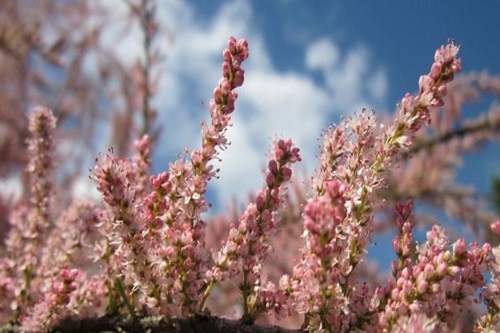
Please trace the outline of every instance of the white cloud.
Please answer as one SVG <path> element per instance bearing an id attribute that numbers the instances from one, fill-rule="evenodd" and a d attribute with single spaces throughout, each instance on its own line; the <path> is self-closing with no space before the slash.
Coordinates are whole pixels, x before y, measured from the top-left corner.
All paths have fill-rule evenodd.
<path id="1" fill-rule="evenodd" d="M 14 201 L 18 200 L 20 198 L 22 194 L 23 186 L 21 181 L 21 177 L 19 175 L 15 175 L 7 178 L 0 178 L 0 185 L 2 197 L 5 198 L 11 199 Z"/>
<path id="2" fill-rule="evenodd" d="M 363 80 L 366 80 L 366 76 L 368 68 L 367 62 L 370 56 L 364 47 L 358 47 L 349 51 L 339 66 L 328 68 L 324 71 L 326 78 L 327 84 L 333 93 L 338 104 L 346 108 L 362 98 L 363 93 L 362 88 Z"/>
<path id="3" fill-rule="evenodd" d="M 219 196 L 225 203 L 233 195 L 237 195 L 239 199 L 246 197 L 249 190 L 257 190 L 263 183 L 262 169 L 264 165 L 273 141 L 276 136 L 287 138 L 292 138 L 301 149 L 305 164 L 310 171 L 314 168 L 316 147 L 316 140 L 324 124 L 323 117 L 328 114 L 329 96 L 310 80 L 296 73 L 281 74 L 277 72 L 256 71 L 248 73 L 244 86 L 241 90 L 233 126 L 228 133 L 232 143 L 228 150 L 222 154 L 221 177 L 216 186 L 219 191 Z"/>
<path id="4" fill-rule="evenodd" d="M 72 190 L 71 188 L 73 198 L 84 199 L 91 199 L 96 201 L 101 199 L 101 195 L 98 191 L 95 184 L 90 180 L 88 176 L 80 175 L 73 181 L 72 186 Z"/>
<path id="5" fill-rule="evenodd" d="M 335 65 L 339 58 L 339 51 L 336 45 L 330 40 L 326 38 L 323 38 L 311 44 L 308 48 L 306 52 L 306 65 L 309 69 L 318 70 L 327 70 Z"/>
<path id="6" fill-rule="evenodd" d="M 234 127 L 227 132 L 232 143 L 222 155 L 220 179 L 211 184 L 217 193 L 219 203 L 228 202 L 235 194 L 240 200 L 247 197 L 249 190 L 259 188 L 262 183 L 262 168 L 265 164 L 266 153 L 276 135 L 293 138 L 302 150 L 306 167 L 309 172 L 315 167 L 318 138 L 332 116 L 342 113 L 347 114 L 371 103 L 383 101 L 387 88 L 387 81 L 383 70 L 372 65 L 369 51 L 361 45 L 343 53 L 334 41 L 325 37 L 320 38 L 308 45 L 305 53 L 304 64 L 309 71 L 280 71 L 274 65 L 264 42 L 263 33 L 254 23 L 254 14 L 249 2 L 239 1 L 224 3 L 212 18 L 200 20 L 194 8 L 185 2 L 171 0 L 159 3 L 158 13 L 160 24 L 173 33 L 172 43 L 164 42 L 157 44 L 166 57 L 155 104 L 159 111 L 159 120 L 166 130 L 157 149 L 180 153 L 184 146 L 195 147 L 199 141 L 199 122 L 208 117 L 206 107 L 212 90 L 220 76 L 221 53 L 229 36 L 246 37 L 250 42 L 250 58 L 244 66 L 246 73 L 245 84 L 238 90 L 239 96 L 234 118 Z M 132 26 L 125 42 L 116 44 L 116 51 L 131 61 L 137 58 L 141 39 Z M 113 8 L 124 5 L 122 1 L 115 0 L 105 3 Z M 315 79 L 318 71 L 322 77 L 322 83 Z M 124 28 L 116 28 L 117 33 Z"/>
<path id="7" fill-rule="evenodd" d="M 249 126 L 256 137 L 253 141 L 259 145 L 265 144 L 263 138 L 258 132 L 271 136 L 275 134 L 292 137 L 298 145 L 306 149 L 319 134 L 319 130 L 325 126 L 324 117 L 328 112 L 331 99 L 326 91 L 314 83 L 311 79 L 297 73 L 285 73 L 257 71 L 248 73 L 248 78 L 241 95 L 241 103 L 243 107 L 247 105 L 254 111 L 251 115 L 247 115 L 248 121 L 242 126 Z M 312 157 L 312 152 L 306 157 Z"/>
<path id="8" fill-rule="evenodd" d="M 265 156 L 251 143 L 252 132 L 249 127 L 244 126 L 245 122 L 240 115 L 235 115 L 234 126 L 229 131 L 229 135 L 232 143 L 222 155 L 223 161 L 219 167 L 221 166 L 220 179 L 215 179 L 212 185 L 217 191 L 219 202 L 224 208 L 229 203 L 231 198 L 235 196 L 240 200 L 247 197 L 250 191 L 257 190 L 262 184 L 262 163 Z"/>
<path id="9" fill-rule="evenodd" d="M 386 96 L 387 92 L 388 86 L 387 78 L 385 72 L 381 70 L 379 70 L 373 74 L 369 80 L 367 87 L 369 92 L 373 98 L 378 99 L 382 99 Z"/>

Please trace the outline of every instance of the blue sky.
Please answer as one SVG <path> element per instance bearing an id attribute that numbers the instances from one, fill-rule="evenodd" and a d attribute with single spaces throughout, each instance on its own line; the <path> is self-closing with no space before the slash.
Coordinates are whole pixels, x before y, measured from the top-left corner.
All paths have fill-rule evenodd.
<path id="1" fill-rule="evenodd" d="M 367 46 L 378 61 L 385 65 L 391 80 L 391 88 L 388 95 L 388 99 L 397 101 L 403 89 L 414 86 L 416 77 L 429 66 L 429 52 L 450 38 L 457 40 L 462 46 L 461 54 L 464 59 L 464 70 L 486 69 L 498 73 L 500 65 L 495 55 L 499 55 L 500 45 L 497 40 L 500 29 L 500 3 L 496 1 L 483 1 L 471 3 L 470 1 L 433 1 L 429 0 L 409 1 L 301 1 L 297 0 L 269 1 L 262 0 L 250 2 L 253 13 L 253 22 L 258 30 L 262 31 L 266 46 L 270 53 L 277 68 L 284 70 L 294 69 L 303 67 L 303 53 L 309 41 L 326 36 L 334 40 L 341 49 L 347 49 L 359 44 Z M 203 21 L 208 22 L 227 2 L 221 1 L 193 1 L 193 6 Z"/>

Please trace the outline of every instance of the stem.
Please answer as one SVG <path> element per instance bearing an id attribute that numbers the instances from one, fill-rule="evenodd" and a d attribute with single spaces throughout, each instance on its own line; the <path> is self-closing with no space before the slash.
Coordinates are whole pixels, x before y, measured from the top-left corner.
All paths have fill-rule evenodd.
<path id="1" fill-rule="evenodd" d="M 149 134 L 152 130 L 152 119 L 154 115 L 150 105 L 152 96 L 152 90 L 150 81 L 152 68 L 154 64 L 151 61 L 153 56 L 152 49 L 152 44 L 156 34 L 150 32 L 151 26 L 155 24 L 155 15 L 154 4 L 151 4 L 151 0 L 142 0 L 141 6 L 142 10 L 140 19 L 144 37 L 143 46 L 145 61 L 143 68 L 143 77 L 145 85 L 144 88 L 144 93 L 142 106 L 143 122 L 142 134 Z"/>
<path id="2" fill-rule="evenodd" d="M 247 279 L 247 274 L 248 274 L 246 270 L 244 270 L 243 273 L 243 282 L 241 288 L 240 288 L 242 293 L 243 301 L 243 313 L 242 320 L 245 322 L 251 320 L 248 301 L 248 298 L 250 294 L 248 288 L 249 290 L 249 285 Z"/>
<path id="3" fill-rule="evenodd" d="M 333 333 L 331 326 L 327 319 L 325 315 L 325 311 L 323 310 L 321 310 L 319 315 L 320 317 L 321 322 L 324 329 L 326 329 L 329 333 Z"/>
<path id="4" fill-rule="evenodd" d="M 150 84 L 151 73 L 153 65 L 151 61 L 152 55 L 152 44 L 155 36 L 155 32 L 151 33 L 150 27 L 155 24 L 154 9 L 154 4 L 152 5 L 150 0 L 143 0 L 136 6 L 129 0 L 125 0 L 130 8 L 132 13 L 136 15 L 139 21 L 141 30 L 143 35 L 143 41 L 142 46 L 144 57 L 144 63 L 141 67 L 141 70 L 144 82 L 141 111 L 143 120 L 141 131 L 141 136 L 151 132 L 152 122 L 152 113 L 150 107 L 150 103 L 152 92 Z"/>
<path id="5" fill-rule="evenodd" d="M 212 290 L 215 285 L 215 280 L 211 280 L 207 286 L 203 294 L 202 298 L 200 302 L 199 311 L 201 312 L 204 310 L 205 306 L 205 304 Z"/>
<path id="6" fill-rule="evenodd" d="M 126 295 L 122 280 L 120 278 L 116 278 L 115 280 L 115 284 L 117 289 L 125 304 L 126 305 L 129 312 L 134 319 L 136 318 L 135 312 L 131 304 L 128 299 L 127 295 Z"/>
<path id="7" fill-rule="evenodd" d="M 487 117 L 483 119 L 463 126 L 458 128 L 452 129 L 437 135 L 429 139 L 417 142 L 413 146 L 405 155 L 408 156 L 419 152 L 422 150 L 426 150 L 430 149 L 439 144 L 446 143 L 456 138 L 464 137 L 467 135 L 482 131 L 483 130 L 500 131 L 500 117 L 492 118 Z"/>
<path id="8" fill-rule="evenodd" d="M 114 291 L 112 285 L 112 283 L 108 281 L 106 284 L 107 285 L 108 295 L 108 302 L 106 308 L 106 314 L 115 315 L 118 313 L 118 307 L 116 303 L 116 301 L 114 297 Z"/>

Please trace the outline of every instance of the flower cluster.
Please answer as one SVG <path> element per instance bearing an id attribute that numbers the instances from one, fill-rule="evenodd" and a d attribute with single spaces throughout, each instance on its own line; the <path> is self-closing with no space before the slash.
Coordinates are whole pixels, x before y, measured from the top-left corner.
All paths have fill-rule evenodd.
<path id="1" fill-rule="evenodd" d="M 151 139 L 149 135 L 145 134 L 139 139 L 134 142 L 134 145 L 136 149 L 136 154 L 134 158 L 135 169 L 138 171 L 136 176 L 137 180 L 136 191 L 139 196 L 143 196 L 148 189 L 149 182 L 148 181 L 149 170 L 151 165 Z"/>
<path id="2" fill-rule="evenodd" d="M 70 302 L 71 294 L 79 288 L 83 280 L 82 272 L 76 269 L 63 269 L 57 278 L 53 278 L 42 300 L 34 306 L 32 310 L 28 313 L 27 317 L 22 320 L 21 332 L 29 332 L 33 333 L 46 331 L 52 327 L 54 323 L 70 314 L 68 305 Z"/>
<path id="3" fill-rule="evenodd" d="M 28 141 L 28 149 L 30 153 L 30 158 L 27 170 L 31 186 L 30 205 L 19 205 L 12 213 L 11 220 L 11 231 L 6 240 L 6 248 L 10 256 L 6 256 L 1 262 L 0 279 L 4 293 L 17 296 L 6 298 L 1 303 L 11 301 L 8 307 L 14 310 L 16 316 L 21 316 L 27 308 L 33 305 L 42 282 L 40 278 L 45 275 L 45 266 L 41 265 L 41 250 L 51 227 L 50 222 L 52 217 L 53 185 L 52 172 L 54 168 L 54 131 L 56 124 L 56 119 L 49 109 L 42 107 L 36 107 L 29 117 L 29 125 L 30 137 Z"/>
<path id="4" fill-rule="evenodd" d="M 135 142 L 136 154 L 130 159 L 116 156 L 112 150 L 98 156 L 91 177 L 102 197 L 102 203 L 74 202 L 56 218 L 52 182 L 55 118 L 47 108 L 37 108 L 30 116 L 30 161 L 28 170 L 31 184 L 30 203 L 20 203 L 9 218 L 11 226 L 6 243 L 6 257 L 0 260 L 0 320 L 19 326 L 22 332 L 43 332 L 51 330 L 65 317 L 128 316 L 135 320 L 152 315 L 161 315 L 167 320 L 197 320 L 197 313 L 213 314 L 217 296 L 223 295 L 227 285 L 233 286 L 235 301 L 226 307 L 223 315 L 240 314 L 246 326 L 257 320 L 271 320 L 266 315 L 278 315 L 278 320 L 299 314 L 300 322 L 294 326 L 303 332 L 443 332 L 451 329 L 457 313 L 477 301 L 478 289 L 488 311 L 475 325 L 476 332 L 492 332 L 499 329 L 499 249 L 473 242 L 468 246 L 463 238 L 451 242 L 443 228 L 437 225 L 430 227 L 425 242 L 419 243 L 412 237 L 415 224 L 413 203 L 410 199 L 395 206 L 394 221 L 398 232 L 392 243 L 397 258 L 392 265 L 392 276 L 376 283 L 361 279 L 360 270 L 369 268 L 362 262 L 373 233 L 376 207 L 386 204 L 380 198 L 390 170 L 409 153 L 418 130 L 427 123 L 444 103 L 448 84 L 460 69 L 456 44 L 450 43 L 438 49 L 429 73 L 420 77 L 417 95 L 406 94 L 399 105 L 395 119 L 387 126 L 379 126 L 373 113 L 364 110 L 325 132 L 317 171 L 312 180 L 312 189 L 297 212 L 303 227 L 303 241 L 299 257 L 290 273 L 276 277 L 263 268 L 272 259 L 273 237 L 286 227 L 282 222 L 289 210 L 286 186 L 292 178 L 292 166 L 301 160 L 299 150 L 290 139 L 277 139 L 266 167 L 263 188 L 254 195 L 242 213 L 236 215 L 219 248 L 206 245 L 206 223 L 203 216 L 208 207 L 206 195 L 209 181 L 218 175 L 213 163 L 228 145 L 227 132 L 237 97 L 236 89 L 244 83 L 242 64 L 248 57 L 247 41 L 230 38 L 223 54 L 222 77 L 216 86 L 209 104 L 210 121 L 202 126 L 200 147 L 186 153 L 170 164 L 167 170 L 150 177 L 152 141 L 147 134 Z M 491 230 L 498 234 L 499 222 L 492 222 Z M 493 274 L 488 284 L 485 273 L 489 270 Z"/>
<path id="5" fill-rule="evenodd" d="M 263 305 L 257 303 L 257 298 L 262 282 L 262 263 L 265 259 L 270 249 L 269 237 L 274 233 L 278 222 L 275 214 L 280 207 L 283 192 L 282 185 L 290 179 L 292 174 L 290 165 L 300 160 L 299 149 L 293 145 L 291 140 L 280 140 L 274 145 L 273 158 L 269 161 L 265 179 L 267 186 L 257 194 L 255 201 L 249 204 L 239 220 L 238 225 L 230 229 L 228 237 L 222 248 L 216 256 L 214 266 L 208 275 L 208 283 L 201 306 L 203 307 L 205 301 L 215 282 L 240 277 L 241 283 L 240 288 L 243 296 L 244 310 L 244 316 L 255 316 L 256 309 Z"/>
<path id="6" fill-rule="evenodd" d="M 153 190 L 146 200 L 148 209 L 147 215 L 152 237 L 158 241 L 153 262 L 156 268 L 163 276 L 163 293 L 169 303 L 181 304 L 181 313 L 192 313 L 196 310 L 198 292 L 202 286 L 209 256 L 204 244 L 204 232 L 205 224 L 201 217 L 207 206 L 205 196 L 208 182 L 217 172 L 210 163 L 216 158 L 219 150 L 224 149 L 227 144 L 225 133 L 230 124 L 231 114 L 234 110 L 237 93 L 233 90 L 243 84 L 244 74 L 241 64 L 248 56 L 248 46 L 246 40 L 230 38 L 227 47 L 223 53 L 223 76 L 214 90 L 212 98 L 209 103 L 210 124 L 203 124 L 201 148 L 191 151 L 188 161 L 181 159 L 171 164 L 169 170 L 151 178 Z"/>
<path id="7" fill-rule="evenodd" d="M 430 128 L 416 133 L 413 143 L 397 168 L 392 168 L 386 178 L 387 186 L 384 190 L 383 196 L 393 202 L 399 201 L 411 197 L 418 203 L 422 202 L 444 212 L 452 218 L 464 224 L 473 231 L 478 238 L 490 242 L 495 243 L 498 236 L 490 228 L 498 218 L 495 213 L 485 206 L 473 188 L 458 178 L 457 172 L 464 162 L 464 156 L 469 152 L 481 149 L 488 142 L 498 140 L 500 129 L 500 109 L 494 103 L 484 112 L 472 118 L 465 118 L 463 114 L 467 105 L 479 102 L 481 96 L 500 96 L 500 79 L 483 72 L 457 76 L 448 86 L 447 95 L 442 99 L 445 103 L 442 112 L 430 112 L 431 121 Z M 418 212 L 415 223 L 420 224 L 428 224 L 432 222 L 435 209 Z M 377 232 L 382 232 L 393 225 L 389 218 L 377 225 Z M 380 208 L 378 210 L 390 215 L 388 209 Z M 392 120 L 386 117 L 385 124 Z"/>
<path id="8" fill-rule="evenodd" d="M 449 43 L 436 51 L 433 63 L 429 74 L 421 76 L 419 80 L 419 92 L 415 97 L 408 92 L 403 98 L 399 106 L 397 115 L 393 124 L 383 136 L 383 140 L 379 145 L 378 151 L 379 155 L 376 166 L 378 168 L 383 168 L 384 160 L 390 156 L 397 153 L 400 148 L 411 144 L 411 136 L 426 122 L 430 122 L 430 108 L 443 106 L 443 98 L 446 94 L 447 90 L 446 84 L 450 82 L 461 69 L 461 61 L 456 57 L 459 50 L 458 46 L 453 43 Z"/>
<path id="9" fill-rule="evenodd" d="M 398 227 L 399 233 L 393 240 L 393 247 L 396 254 L 399 258 L 399 262 L 394 262 L 392 267 L 393 275 L 397 276 L 399 271 L 408 265 L 408 261 L 413 253 L 412 254 L 414 243 L 412 233 L 414 225 L 413 216 L 413 202 L 409 200 L 405 203 L 398 203 L 395 208 L 396 216 L 396 222 Z"/>
<path id="10" fill-rule="evenodd" d="M 324 183 L 325 193 L 308 201 L 304 208 L 304 224 L 307 234 L 307 239 L 301 263 L 294 268 L 294 280 L 291 287 L 298 306 L 298 310 L 307 313 L 310 317 L 317 316 L 319 323 L 313 322 L 307 323 L 311 327 L 331 327 L 332 323 L 339 322 L 335 317 L 344 315 L 347 304 L 339 284 L 344 279 L 340 270 L 331 268 L 339 266 L 344 255 L 343 243 L 337 233 L 342 231 L 337 229 L 346 217 L 346 184 L 337 180 L 331 180 Z"/>
<path id="11" fill-rule="evenodd" d="M 53 132 L 56 125 L 56 119 L 50 110 L 42 107 L 38 107 L 33 111 L 34 113 L 29 122 L 29 130 L 32 136 L 28 143 L 28 151 L 32 157 L 28 166 L 28 171 L 31 178 L 31 193 L 32 191 L 31 201 L 35 209 L 36 217 L 33 217 L 32 226 L 33 232 L 42 232 L 42 230 L 47 228 L 50 211 L 50 203 L 52 187 L 52 178 L 50 174 L 54 167 L 52 155 L 54 148 Z"/>
<path id="12" fill-rule="evenodd" d="M 379 316 L 379 325 L 385 331 L 391 331 L 393 325 L 402 317 L 419 314 L 423 314 L 428 317 L 436 317 L 440 324 L 449 324 L 452 319 L 458 305 L 472 300 L 475 290 L 484 284 L 484 279 L 482 274 L 485 270 L 491 248 L 488 244 L 480 247 L 473 242 L 468 250 L 464 239 L 458 239 L 449 250 L 449 241 L 442 228 L 435 226 L 427 233 L 427 241 L 424 245 L 417 248 L 418 256 L 416 261 L 406 258 L 402 269 L 395 274 L 395 280 L 384 310 Z"/>
<path id="13" fill-rule="evenodd" d="M 484 288 L 482 292 L 482 296 L 488 309 L 488 313 L 478 320 L 476 324 L 475 331 L 476 332 L 486 333 L 498 331 L 500 330 L 500 246 L 497 246 L 492 250 L 493 256 L 489 264 L 492 275 L 491 280 Z"/>
<path id="14" fill-rule="evenodd" d="M 323 290 L 313 283 L 304 288 L 304 281 L 314 281 L 309 276 L 310 272 L 302 262 L 296 267 L 289 287 L 299 302 L 301 295 L 314 295 L 318 293 L 336 306 L 325 306 L 317 302 L 310 303 L 299 310 L 306 315 L 306 323 L 310 329 L 322 329 L 328 331 L 342 331 L 350 327 L 357 316 L 351 310 L 349 295 L 352 275 L 366 250 L 373 228 L 373 193 L 384 184 L 384 170 L 391 167 L 411 143 L 412 136 L 429 119 L 430 109 L 440 106 L 443 97 L 446 93 L 446 85 L 460 69 L 460 62 L 456 57 L 459 48 L 452 42 L 437 50 L 434 61 L 429 74 L 422 76 L 419 81 L 420 91 L 415 97 L 407 93 L 398 108 L 396 119 L 386 130 L 377 127 L 373 113 L 363 111 L 354 118 L 345 120 L 341 125 L 326 132 L 320 158 L 320 168 L 315 180 L 316 196 L 321 197 L 325 193 L 327 184 L 333 179 L 342 182 L 343 208 L 345 215 L 339 224 L 330 218 L 331 228 L 335 228 L 332 241 L 327 237 L 321 239 L 323 245 L 332 243 L 325 249 L 335 260 L 326 260 L 323 269 L 336 279 L 330 283 L 327 290 Z M 304 259 L 314 250 L 314 233 L 307 232 L 304 250 Z M 336 208 L 339 202 L 331 201 L 332 208 Z M 307 224 L 311 225 L 306 214 L 305 219 Z"/>

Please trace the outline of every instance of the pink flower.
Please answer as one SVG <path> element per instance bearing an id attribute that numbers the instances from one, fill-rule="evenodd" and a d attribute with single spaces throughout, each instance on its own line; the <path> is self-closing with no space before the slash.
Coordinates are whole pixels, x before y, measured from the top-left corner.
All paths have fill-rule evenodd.
<path id="1" fill-rule="evenodd" d="M 259 192 L 254 203 L 250 203 L 240 218 L 239 224 L 229 230 L 229 236 L 220 252 L 215 255 L 216 261 L 215 265 L 207 275 L 208 279 L 206 291 L 210 290 L 215 282 L 238 277 L 244 281 L 241 287 L 245 302 L 247 302 L 248 293 L 255 289 L 258 291 L 257 296 L 266 298 L 263 295 L 259 296 L 262 279 L 260 268 L 260 263 L 264 261 L 270 249 L 269 238 L 276 228 L 277 222 L 274 215 L 282 203 L 283 189 L 284 183 L 290 179 L 291 175 L 290 165 L 301 160 L 298 148 L 294 147 L 291 140 L 278 140 L 274 146 L 274 157 L 269 161 L 266 177 L 266 187 Z M 247 313 L 244 315 L 249 315 L 251 311 L 250 305 L 246 304 Z M 202 299 L 201 307 L 203 307 L 207 296 Z M 275 303 L 272 307 L 279 307 Z"/>
<path id="2" fill-rule="evenodd" d="M 134 142 L 134 145 L 136 150 L 136 154 L 133 158 L 134 167 L 136 171 L 137 186 L 136 195 L 139 196 L 143 196 L 148 189 L 148 178 L 149 170 L 151 166 L 151 144 L 152 146 L 151 138 L 146 134 L 139 139 Z"/>
<path id="3" fill-rule="evenodd" d="M 494 222 L 490 225 L 491 232 L 492 231 L 498 236 L 500 236 L 500 220 L 498 220 Z"/>
<path id="4" fill-rule="evenodd" d="M 57 322 L 70 314 L 68 305 L 72 295 L 83 282 L 85 278 L 84 273 L 79 270 L 64 268 L 50 283 L 49 290 L 45 293 L 43 297 L 33 308 L 23 320 L 21 328 L 22 332 L 38 333 L 45 332 L 52 328 Z"/>
<path id="5" fill-rule="evenodd" d="M 225 134 L 231 122 L 231 115 L 234 110 L 237 97 L 236 88 L 242 85 L 244 78 L 244 72 L 241 66 L 248 56 L 248 44 L 244 39 L 238 40 L 231 36 L 223 53 L 222 77 L 213 91 L 213 96 L 209 103 L 210 123 L 202 125 L 201 147 L 188 153 L 188 159 L 181 158 L 170 165 L 169 171 L 151 178 L 152 192 L 146 196 L 147 240 L 152 246 L 152 262 L 156 270 L 161 272 L 163 282 L 159 286 L 158 298 L 168 303 L 168 314 L 173 315 L 177 313 L 192 313 L 196 311 L 197 298 L 208 269 L 209 254 L 205 248 L 205 224 L 200 215 L 207 209 L 206 194 L 208 183 L 218 173 L 211 163 L 228 144 Z M 165 253 L 165 243 L 169 244 L 169 256 L 159 255 Z"/>

